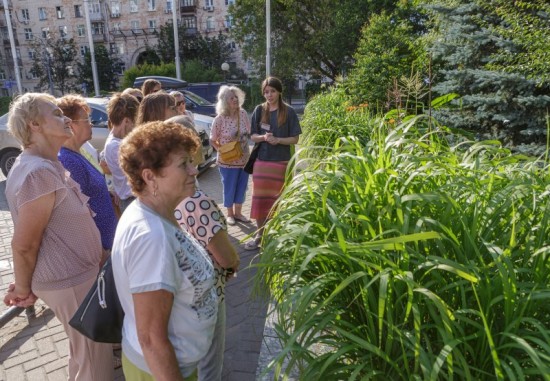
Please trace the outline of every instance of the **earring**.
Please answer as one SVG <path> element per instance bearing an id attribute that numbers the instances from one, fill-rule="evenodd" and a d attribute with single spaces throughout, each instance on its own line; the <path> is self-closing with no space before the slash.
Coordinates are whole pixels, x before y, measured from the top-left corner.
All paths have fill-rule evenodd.
<path id="1" fill-rule="evenodd" d="M 154 197 L 158 196 L 157 195 L 157 190 L 155 187 L 153 194 Z"/>

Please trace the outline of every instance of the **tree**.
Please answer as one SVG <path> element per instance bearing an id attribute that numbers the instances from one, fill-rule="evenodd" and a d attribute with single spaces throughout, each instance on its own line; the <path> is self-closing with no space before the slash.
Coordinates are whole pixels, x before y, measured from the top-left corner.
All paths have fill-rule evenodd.
<path id="1" fill-rule="evenodd" d="M 35 53 L 35 57 L 30 72 L 39 78 L 38 87 L 48 86 L 51 93 L 57 88 L 63 94 L 68 91 L 72 91 L 77 88 L 75 71 L 77 52 L 76 44 L 73 39 L 57 38 L 50 36 L 47 38 L 36 39 L 31 45 Z"/>
<path id="2" fill-rule="evenodd" d="M 395 8 L 399 0 L 342 0 L 338 2 L 327 0 L 280 0 L 271 2 L 271 22 L 272 36 L 271 41 L 272 71 L 275 75 L 290 77 L 297 73 L 310 72 L 333 79 L 342 73 L 344 67 L 350 67 L 352 57 L 357 47 L 362 27 L 372 15 L 385 10 L 391 13 Z M 261 0 L 241 0 L 228 10 L 234 18 L 236 25 L 233 35 L 243 48 L 244 54 L 265 70 L 266 43 L 265 32 L 265 2 Z"/>
<path id="3" fill-rule="evenodd" d="M 182 58 L 182 62 L 185 66 L 186 61 L 192 60 L 201 62 L 204 68 L 220 71 L 221 64 L 231 59 L 231 49 L 227 40 L 227 36 L 220 32 L 217 36 L 211 37 L 204 37 L 198 33 L 190 35 L 185 28 L 178 28 L 178 35 L 180 55 Z M 156 53 L 164 63 L 175 62 L 173 30 L 173 26 L 170 22 L 160 27 L 158 43 L 155 48 Z"/>
<path id="4" fill-rule="evenodd" d="M 482 0 L 463 1 L 459 6 L 449 7 L 444 5 L 431 7 L 438 21 L 439 29 L 431 49 L 436 63 L 440 68 L 440 78 L 432 88 L 438 95 L 457 93 L 462 97 L 454 101 L 455 107 L 439 111 L 435 114 L 442 122 L 450 126 L 473 130 L 515 145 L 527 142 L 545 142 L 546 129 L 545 113 L 550 104 L 550 97 L 536 86 L 536 82 L 517 72 L 508 73 L 491 69 L 492 58 L 499 50 L 498 42 L 503 37 L 495 32 L 505 25 L 497 13 L 489 11 L 481 6 Z"/>
<path id="5" fill-rule="evenodd" d="M 394 95 L 395 85 L 403 78 L 415 77 L 417 84 L 422 82 L 427 76 L 427 60 L 424 43 L 420 37 L 423 32 L 415 26 L 419 17 L 410 17 L 419 13 L 412 9 L 406 12 L 396 12 L 390 15 L 384 13 L 372 16 L 362 33 L 355 56 L 355 64 L 344 82 L 348 93 L 355 104 L 365 103 L 377 110 L 386 111 L 391 108 L 401 107 L 399 104 L 394 104 Z M 421 94 L 417 94 L 415 101 L 421 98 Z M 402 94 L 406 96 L 411 94 Z"/>
<path id="6" fill-rule="evenodd" d="M 541 86 L 550 84 L 550 3 L 546 0 L 517 0 L 513 1 L 507 0 L 493 0 L 485 7 L 491 7 L 497 15 L 503 19 L 504 23 L 496 31 L 503 36 L 499 43 L 501 48 L 494 56 L 495 61 L 491 65 L 496 69 L 512 72 L 520 73 L 534 80 Z"/>
<path id="7" fill-rule="evenodd" d="M 105 46 L 101 44 L 94 45 L 95 60 L 97 68 L 98 80 L 100 89 L 110 91 L 116 90 L 118 86 L 118 76 L 121 70 L 123 64 L 122 60 L 115 55 L 109 53 Z M 83 62 L 78 62 L 78 79 L 80 84 L 86 84 L 86 89 L 93 89 L 93 77 L 91 61 L 91 55 L 88 51 L 84 57 Z"/>

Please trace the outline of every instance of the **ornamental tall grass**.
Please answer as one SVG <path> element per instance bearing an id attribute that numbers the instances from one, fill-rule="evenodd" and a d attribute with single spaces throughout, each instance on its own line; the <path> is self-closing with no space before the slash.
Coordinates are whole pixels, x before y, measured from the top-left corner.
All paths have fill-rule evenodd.
<path id="1" fill-rule="evenodd" d="M 550 279 L 549 244 L 550 192 L 548 168 L 537 162 L 514 156 L 494 142 L 464 143 L 451 147 L 445 134 L 421 130 L 426 118 L 416 117 L 394 128 L 380 119 L 363 138 L 337 139 L 331 150 L 323 149 L 324 155 L 308 162 L 309 166 L 290 180 L 278 205 L 278 212 L 270 223 L 259 265 L 258 282 L 268 286 L 275 300 L 278 318 L 275 328 L 284 348 L 272 364 L 277 378 L 294 370 L 305 380 L 550 380 Z"/>

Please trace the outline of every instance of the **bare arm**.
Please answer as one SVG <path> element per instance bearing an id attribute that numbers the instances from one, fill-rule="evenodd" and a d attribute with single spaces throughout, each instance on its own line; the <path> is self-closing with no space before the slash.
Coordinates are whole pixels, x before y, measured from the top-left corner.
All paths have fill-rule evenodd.
<path id="1" fill-rule="evenodd" d="M 240 263 L 240 260 L 235 248 L 230 241 L 226 230 L 220 229 L 211 239 L 207 246 L 208 251 L 214 256 L 214 258 L 219 265 L 224 268 L 231 268 L 235 271 L 237 271 Z"/>
<path id="2" fill-rule="evenodd" d="M 5 303 L 11 305 L 19 305 L 16 300 L 23 301 L 28 298 L 36 298 L 32 295 L 31 288 L 32 278 L 35 268 L 38 254 L 44 232 L 47 226 L 52 213 L 55 201 L 55 193 L 53 192 L 26 203 L 20 208 L 17 222 L 15 226 L 13 238 L 11 243 L 13 255 L 15 281 L 13 289 L 9 290 L 4 300 Z"/>
<path id="3" fill-rule="evenodd" d="M 155 291 L 133 294 L 133 298 L 135 313 L 138 339 L 144 354 L 145 359 L 150 369 L 155 380 L 162 381 L 168 380 L 183 381 L 184 379 L 180 372 L 174 348 L 168 337 L 168 323 L 173 303 L 173 294 L 164 290 Z"/>

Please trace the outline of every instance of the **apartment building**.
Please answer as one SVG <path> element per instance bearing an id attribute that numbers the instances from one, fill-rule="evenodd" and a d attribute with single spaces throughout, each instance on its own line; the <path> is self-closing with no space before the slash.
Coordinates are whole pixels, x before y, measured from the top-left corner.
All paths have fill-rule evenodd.
<path id="1" fill-rule="evenodd" d="M 60 0 L 8 0 L 8 6 L 16 48 L 17 62 L 20 71 L 23 91 L 36 91 L 38 81 L 30 71 L 36 53 L 32 47 L 50 36 L 62 36 L 75 39 L 81 58 L 89 51 L 88 33 L 91 33 L 94 44 L 102 44 L 110 51 L 117 54 L 124 64 L 124 68 L 128 68 L 138 63 L 147 46 L 152 47 L 157 44 L 159 27 L 167 23 L 172 23 L 173 17 L 172 12 L 176 12 L 178 27 L 184 29 L 188 35 L 199 33 L 204 36 L 213 36 L 221 32 L 228 35 L 233 52 L 230 64 L 246 70 L 240 49 L 229 37 L 233 23 L 227 9 L 235 0 L 85 0 L 78 1 Z M 4 5 L 0 0 L 0 35 L 3 47 L 0 51 L 0 95 L 11 95 L 16 88 L 14 67 Z M 85 6 L 88 7 L 91 29 L 86 28 Z"/>

